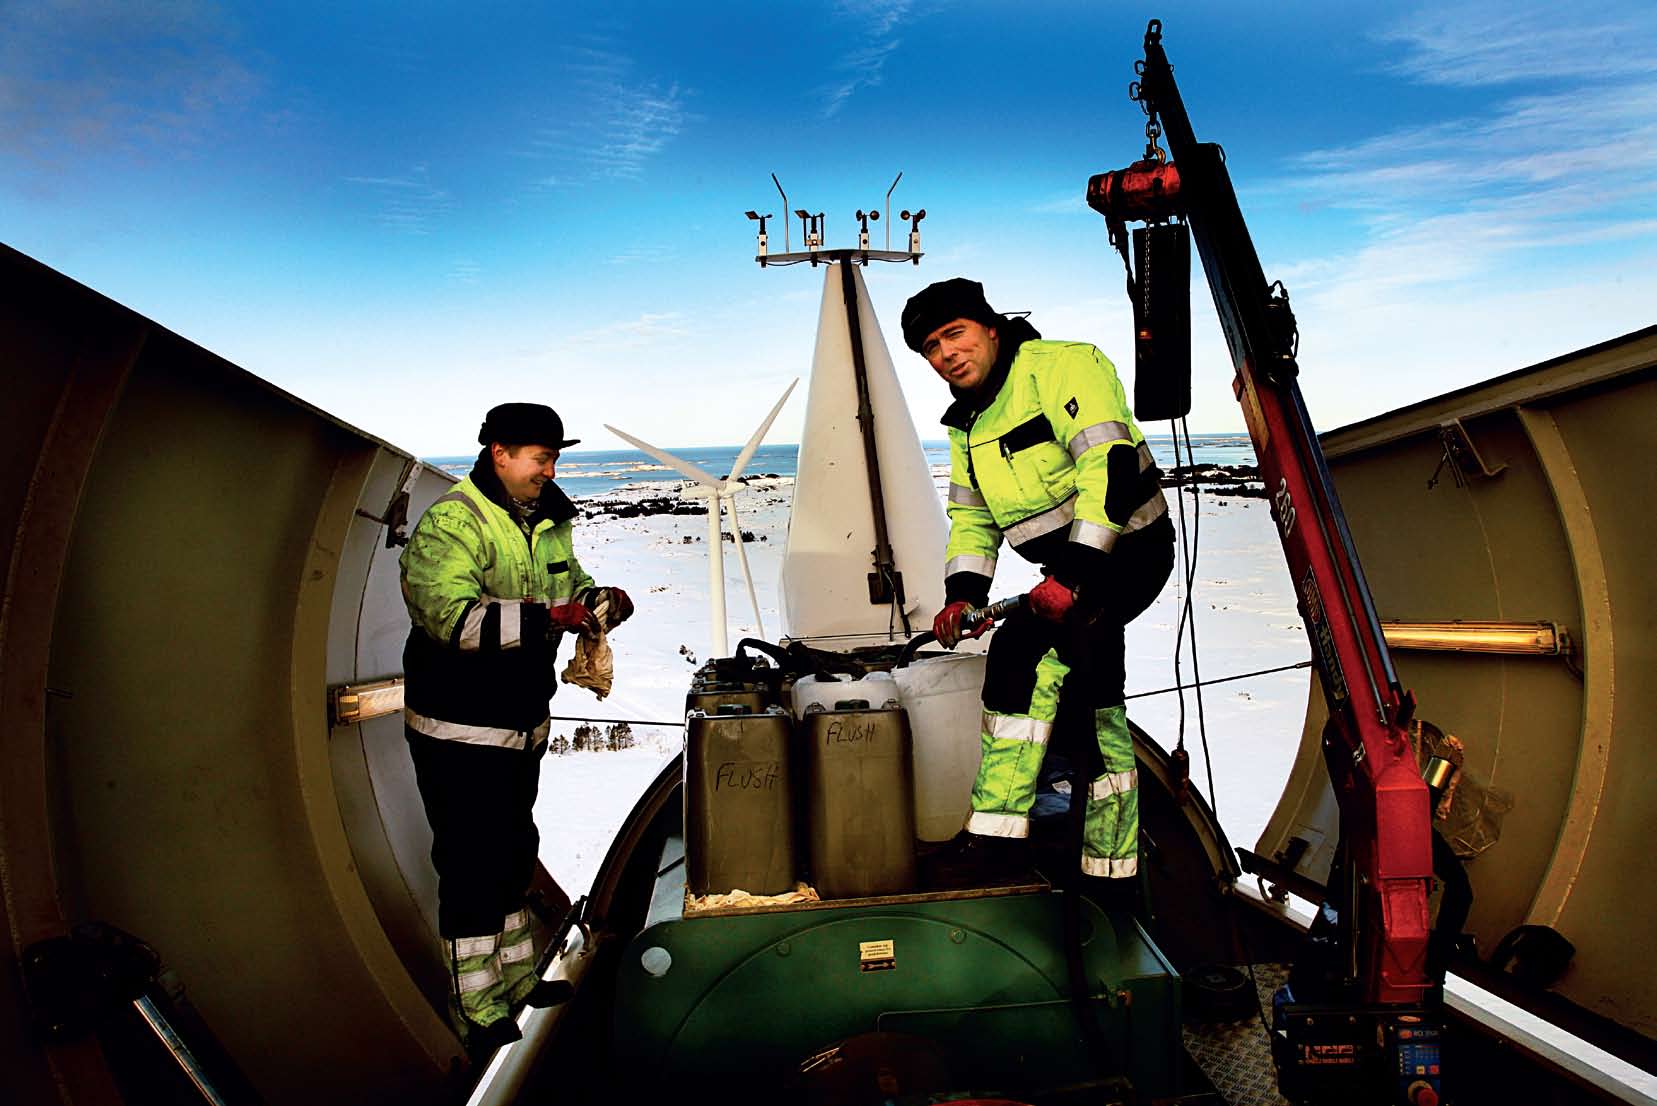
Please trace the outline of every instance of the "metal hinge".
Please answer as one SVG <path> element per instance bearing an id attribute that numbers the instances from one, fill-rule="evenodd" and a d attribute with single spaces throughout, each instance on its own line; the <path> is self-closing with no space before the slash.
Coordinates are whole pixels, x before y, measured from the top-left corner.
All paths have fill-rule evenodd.
<path id="1" fill-rule="evenodd" d="M 425 466 L 411 458 L 404 469 L 396 489 L 382 514 L 378 516 L 358 508 L 356 513 L 360 516 L 386 526 L 386 549 L 407 545 L 408 506 L 412 489 Z"/>
<path id="2" fill-rule="evenodd" d="M 1492 468 L 1486 462 L 1473 442 L 1466 428 L 1458 418 L 1440 423 L 1438 431 L 1443 450 L 1439 463 L 1428 483 L 1429 489 L 1436 485 L 1440 473 L 1447 463 L 1450 467 L 1457 487 L 1464 487 L 1470 478 L 1492 479 L 1508 467 L 1503 462 Z"/>

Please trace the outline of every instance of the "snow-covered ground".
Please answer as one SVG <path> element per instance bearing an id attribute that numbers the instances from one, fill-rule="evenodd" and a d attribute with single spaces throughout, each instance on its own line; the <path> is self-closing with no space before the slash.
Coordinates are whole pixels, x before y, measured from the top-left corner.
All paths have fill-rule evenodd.
<path id="1" fill-rule="evenodd" d="M 607 515 L 577 522 L 576 541 L 581 564 L 601 583 L 623 586 L 636 603 L 636 616 L 614 634 L 616 689 L 601 703 L 588 691 L 565 685 L 552 704 L 554 715 L 674 722 L 681 720 L 687 682 L 710 648 L 705 515 L 660 515 L 626 518 Z M 1193 604 L 1202 677 L 1206 680 L 1304 661 L 1308 649 L 1265 501 L 1203 495 Z M 1220 817 L 1233 845 L 1252 847 L 1272 811 L 1288 773 L 1302 724 L 1309 671 L 1304 668 L 1208 688 L 1203 697 Z M 545 758 L 536 812 L 544 864 L 572 896 L 587 890 L 616 829 L 662 764 L 679 753 L 681 728 L 633 725 L 637 747 L 617 752 L 577 752 Z M 779 634 L 777 583 L 785 540 L 792 479 L 756 480 L 738 502 L 742 525 L 759 539 L 746 545 L 768 638 Z M 1128 695 L 1174 686 L 1174 639 L 1184 589 L 1172 580 L 1160 600 L 1128 629 Z M 1179 728 L 1179 700 L 1171 693 L 1129 699 L 1129 714 L 1164 746 L 1173 747 Z M 732 543 L 726 542 L 724 560 L 731 643 L 758 633 Z M 1014 595 L 1039 581 L 1037 571 L 1010 553 L 1000 561 L 994 596 Z M 1185 732 L 1194 783 L 1207 792 L 1206 775 L 1193 694 L 1187 691 Z M 660 496 L 658 485 L 621 488 L 606 500 Z M 554 722 L 554 732 L 571 733 L 576 722 Z M 1191 683 L 1189 653 L 1180 674 Z M 1187 496 L 1187 528 L 1196 519 Z"/>

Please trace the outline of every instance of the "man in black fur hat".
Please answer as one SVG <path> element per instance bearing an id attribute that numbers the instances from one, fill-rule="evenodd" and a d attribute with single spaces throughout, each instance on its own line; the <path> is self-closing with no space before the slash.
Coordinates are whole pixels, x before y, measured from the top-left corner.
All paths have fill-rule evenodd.
<path id="1" fill-rule="evenodd" d="M 523 1003 L 542 1007 L 563 1000 L 568 989 L 538 979 L 526 895 L 536 868 L 538 840 L 532 810 L 550 725 L 548 703 L 557 688 L 556 659 L 562 636 L 601 624 L 609 629 L 632 614 L 632 604 L 622 589 L 597 587 L 575 558 L 570 525 L 577 509 L 553 481 L 560 451 L 573 444 L 554 409 L 538 403 L 508 403 L 490 409 L 477 437 L 482 448 L 473 472 L 423 513 L 400 560 L 403 591 L 413 625 L 405 649 L 405 731 L 434 840 L 432 858 L 438 874 L 439 930 L 448 947 L 455 1012 L 469 1051 L 482 1055 L 521 1036 L 510 1011 Z"/>
<path id="2" fill-rule="evenodd" d="M 1129 882 L 1137 875 L 1138 798 L 1135 758 L 1124 705 L 1124 626 L 1152 603 L 1172 571 L 1173 533 L 1153 456 L 1134 420 L 1113 365 L 1091 344 L 1043 340 L 1028 321 L 994 312 L 977 281 L 955 278 L 928 286 L 909 300 L 901 317 L 905 341 L 949 384 L 954 401 L 943 416 L 951 447 L 944 609 L 935 618 L 934 633 L 947 648 L 984 632 L 989 623 L 963 628 L 963 612 L 986 604 L 1002 539 L 1045 574 L 1022 610 L 1010 616 L 991 642 L 983 696 L 982 759 L 963 832 L 928 864 L 933 884 L 946 887 L 1014 878 L 1029 869 L 1028 838 L 1038 775 L 1063 702 L 1067 716 L 1089 719 L 1102 762 L 1088 789 L 1081 867 L 1085 875 Z"/>

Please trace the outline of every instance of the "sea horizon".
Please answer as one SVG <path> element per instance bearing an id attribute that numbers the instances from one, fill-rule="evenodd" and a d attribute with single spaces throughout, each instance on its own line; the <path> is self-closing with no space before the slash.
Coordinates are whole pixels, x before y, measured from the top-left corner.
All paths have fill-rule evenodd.
<path id="1" fill-rule="evenodd" d="M 633 447 L 608 450 L 591 449 L 565 452 L 559 462 L 556 483 L 572 498 L 585 498 L 614 492 L 626 485 L 644 482 L 677 485 L 686 478 Z M 1245 432 L 1191 433 L 1192 458 L 1180 458 L 1183 464 L 1252 465 L 1257 463 L 1252 442 Z M 767 443 L 758 447 L 742 475 L 792 478 L 797 470 L 799 443 Z M 725 446 L 661 447 L 667 452 L 722 478 L 729 472 L 743 446 Z M 459 477 L 472 470 L 477 453 L 424 456 L 421 462 Z M 1174 464 L 1173 436 L 1149 434 L 1146 438 L 1158 463 L 1166 469 Z M 922 440 L 921 446 L 934 470 L 949 464 L 947 439 Z"/>

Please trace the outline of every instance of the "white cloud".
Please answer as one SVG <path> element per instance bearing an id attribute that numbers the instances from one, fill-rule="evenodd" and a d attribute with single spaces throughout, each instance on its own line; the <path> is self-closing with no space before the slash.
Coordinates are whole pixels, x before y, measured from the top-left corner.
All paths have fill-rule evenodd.
<path id="1" fill-rule="evenodd" d="M 1362 241 L 1348 251 L 1291 264 L 1301 301 L 1337 316 L 1415 305 L 1430 311 L 1441 297 L 1525 290 L 1565 273 L 1587 282 L 1629 252 L 1657 250 L 1657 221 L 1649 200 L 1657 187 L 1657 21 L 1642 15 L 1593 24 L 1578 20 L 1563 35 L 1558 13 L 1524 9 L 1498 12 L 1475 6 L 1415 18 L 1386 36 L 1409 47 L 1395 70 L 1432 84 L 1485 84 L 1526 81 L 1527 90 L 1501 100 L 1448 94 L 1457 116 L 1374 135 L 1340 147 L 1311 152 L 1297 160 L 1293 187 L 1321 208 L 1349 209 L 1361 219 Z M 1576 64 L 1577 53 L 1610 36 L 1632 57 L 1595 67 Z M 1643 25 L 1647 47 L 1625 38 Z M 1571 56 L 1561 64 L 1550 64 L 1556 53 Z"/>
<path id="2" fill-rule="evenodd" d="M 405 174 L 398 176 L 350 176 L 342 178 L 348 183 L 363 187 L 375 196 L 380 205 L 375 217 L 381 225 L 398 232 L 413 235 L 427 235 L 434 222 L 454 207 L 452 198 L 446 190 L 432 183 L 427 165 L 415 165 Z"/>
<path id="3" fill-rule="evenodd" d="M 1072 189 L 1044 200 L 1033 203 L 1027 210 L 1032 214 L 1074 216 L 1088 211 L 1086 199 L 1080 189 Z"/>
<path id="4" fill-rule="evenodd" d="M 864 44 L 849 53 L 835 65 L 835 78 L 819 89 L 823 103 L 821 114 L 824 119 L 833 118 L 858 90 L 883 83 L 883 70 L 888 59 L 902 42 L 896 31 L 913 6 L 911 0 L 841 0 L 835 6 L 837 15 L 850 24 L 853 33 L 866 37 Z"/>
<path id="5" fill-rule="evenodd" d="M 1412 16 L 1382 37 L 1406 49 L 1391 71 L 1443 90 L 1444 117 L 1308 154 L 1296 161 L 1293 189 L 1322 211 L 1345 210 L 1358 216 L 1360 236 L 1350 248 L 1294 259 L 1271 274 L 1290 284 L 1301 332 L 1302 387 L 1324 430 L 1648 326 L 1657 297 L 1657 218 L 1649 199 L 1657 190 L 1657 18 L 1649 12 L 1562 21 L 1556 10 L 1474 4 Z"/>
<path id="6" fill-rule="evenodd" d="M 571 345 L 605 350 L 640 349 L 668 339 L 682 339 L 690 336 L 693 332 L 685 315 L 679 312 L 645 312 L 633 318 L 610 323 L 575 335 L 570 340 Z"/>
<path id="7" fill-rule="evenodd" d="M 576 102 L 557 105 L 558 124 L 542 129 L 530 142 L 533 153 L 555 159 L 565 169 L 546 178 L 542 185 L 562 186 L 591 179 L 639 179 L 650 161 L 660 154 L 695 119 L 688 107 L 690 92 L 675 82 L 664 82 L 637 75 L 632 58 L 608 48 L 603 39 L 598 44 L 573 47 L 574 60 L 567 68 L 575 77 Z"/>
<path id="8" fill-rule="evenodd" d="M 1403 44 L 1408 52 L 1393 70 L 1423 83 L 1456 86 L 1495 85 L 1540 78 L 1596 81 L 1657 73 L 1657 10 L 1648 5 L 1633 7 L 1613 17 L 1596 20 L 1581 8 L 1566 10 L 1557 4 L 1482 2 L 1448 7 L 1436 6 L 1419 11 L 1380 36 L 1383 41 Z"/>
<path id="9" fill-rule="evenodd" d="M 1302 385 L 1319 429 L 1328 429 L 1506 373 L 1622 335 L 1650 323 L 1654 289 L 1650 277 L 1657 254 L 1648 253 L 1615 267 L 1516 289 L 1486 289 L 1474 282 L 1449 295 L 1406 301 L 1363 303 L 1317 299 L 1297 306 L 1301 331 Z"/>

